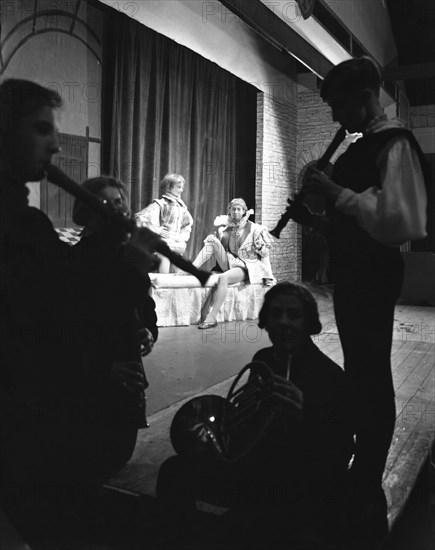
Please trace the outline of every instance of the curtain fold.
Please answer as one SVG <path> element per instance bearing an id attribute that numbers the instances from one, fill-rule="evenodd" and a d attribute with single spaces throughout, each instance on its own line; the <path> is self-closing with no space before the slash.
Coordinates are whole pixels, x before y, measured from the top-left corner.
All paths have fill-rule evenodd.
<path id="1" fill-rule="evenodd" d="M 159 196 L 159 183 L 166 173 L 181 173 L 186 181 L 183 197 L 194 219 L 194 225 L 186 253 L 186 257 L 194 257 L 201 248 L 204 237 L 213 230 L 213 221 L 216 215 L 225 213 L 229 200 L 236 196 L 243 196 L 252 208 L 255 194 L 256 90 L 204 58 L 121 14 L 114 13 L 110 22 L 104 45 L 104 85 L 102 170 L 120 178 L 129 189 L 132 212 L 137 212 Z"/>

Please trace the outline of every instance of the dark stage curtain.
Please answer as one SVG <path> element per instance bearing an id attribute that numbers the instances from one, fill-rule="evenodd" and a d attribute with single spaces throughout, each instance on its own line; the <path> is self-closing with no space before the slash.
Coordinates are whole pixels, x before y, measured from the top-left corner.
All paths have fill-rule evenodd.
<path id="1" fill-rule="evenodd" d="M 256 90 L 252 87 L 202 57 L 123 15 L 115 13 L 107 29 L 104 52 L 103 159 L 103 170 L 118 177 L 129 187 L 132 211 L 136 212 L 159 196 L 159 182 L 166 173 L 181 173 L 187 181 L 183 197 L 194 219 L 194 225 L 186 256 L 193 257 L 200 250 L 204 236 L 214 230 L 212 223 L 216 215 L 225 213 L 229 200 L 236 196 L 244 197 L 250 207 L 254 207 L 255 191 L 256 107 Z"/>

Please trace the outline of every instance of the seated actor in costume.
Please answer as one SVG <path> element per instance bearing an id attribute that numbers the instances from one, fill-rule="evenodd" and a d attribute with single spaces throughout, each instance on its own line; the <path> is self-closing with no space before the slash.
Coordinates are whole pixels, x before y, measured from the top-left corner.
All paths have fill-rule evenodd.
<path id="1" fill-rule="evenodd" d="M 347 386 L 344 371 L 319 350 L 310 337 L 322 331 L 317 306 L 313 296 L 304 286 L 282 281 L 267 292 L 259 318 L 259 326 L 268 332 L 272 345 L 257 352 L 252 360 L 266 362 L 275 374 L 271 389 L 272 407 L 276 407 L 273 420 L 268 432 L 247 455 L 235 462 L 222 461 L 216 454 L 209 451 L 172 457 L 163 464 L 158 477 L 158 498 L 175 513 L 177 509 L 182 526 L 198 501 L 229 508 L 227 527 L 227 535 L 236 548 L 262 549 L 301 548 L 319 549 L 329 548 L 340 535 L 341 497 L 340 492 L 353 448 L 353 439 L 346 415 Z"/>
<path id="2" fill-rule="evenodd" d="M 152 203 L 142 210 L 134 215 L 139 224 L 148 228 L 158 234 L 168 245 L 171 250 L 180 254 L 185 253 L 187 241 L 189 240 L 193 223 L 193 219 L 181 197 L 185 184 L 184 178 L 178 174 L 167 174 L 160 183 L 161 199 L 155 199 Z M 160 259 L 159 273 L 169 273 L 171 268 L 170 261 L 165 257 L 157 253 L 158 258 Z M 173 268 L 175 272 L 178 269 Z"/>
<path id="3" fill-rule="evenodd" d="M 124 406 L 124 392 L 142 392 L 144 384 L 141 364 L 138 360 L 114 359 L 113 350 L 120 333 L 135 339 L 136 333 L 128 334 L 132 315 L 144 290 L 144 278 L 153 262 L 154 241 L 139 228 L 135 229 L 120 253 L 119 269 L 109 272 L 97 264 L 89 271 L 89 262 L 77 257 L 73 247 L 61 241 L 51 222 L 43 212 L 29 206 L 26 182 L 41 180 L 59 148 L 55 111 L 62 103 L 60 96 L 52 90 L 27 80 L 6 79 L 0 85 L 0 300 L 0 331 L 2 338 L 0 349 L 0 505 L 31 547 L 49 547 L 32 541 L 62 531 L 71 513 L 89 501 L 89 490 L 103 484 L 120 470 L 133 454 L 137 433 L 137 421 Z"/>
<path id="4" fill-rule="evenodd" d="M 272 243 L 267 230 L 264 226 L 249 221 L 249 216 L 253 214 L 253 210 L 248 210 L 246 203 L 242 198 L 235 198 L 228 204 L 228 215 L 217 216 L 213 225 L 218 226 L 218 237 L 209 234 L 204 241 L 204 246 L 192 264 L 196 267 L 200 267 L 211 258 L 218 263 L 223 272 L 219 277 L 218 283 L 211 310 L 204 321 L 198 325 L 198 329 L 206 329 L 216 326 L 218 313 L 226 297 L 228 285 L 247 280 L 251 283 L 263 283 L 269 286 L 275 282 L 271 267 L 269 256 Z"/>
<path id="5" fill-rule="evenodd" d="M 96 268 L 99 273 L 103 272 L 112 273 L 121 268 L 120 257 L 122 253 L 122 246 L 126 241 L 128 237 L 120 228 L 116 227 L 101 215 L 76 198 L 73 208 L 73 221 L 83 227 L 81 239 L 74 247 L 74 252 L 87 264 L 90 275 Z M 150 288 L 150 280 L 148 275 L 144 274 L 144 284 L 143 291 L 137 298 L 137 306 L 132 312 L 132 317 L 126 334 L 116 339 L 116 345 L 112 355 L 118 360 L 134 360 L 141 364 L 140 356 L 144 357 L 150 353 L 158 336 L 157 321 L 154 301 L 146 290 Z M 124 185 L 117 179 L 107 176 L 101 176 L 86 180 L 82 185 L 86 190 L 95 194 L 109 203 L 113 210 L 119 211 L 126 216 L 130 214 L 128 206 L 127 191 Z M 131 409 L 137 408 L 138 428 L 148 427 L 146 416 L 146 397 L 144 392 L 126 394 L 126 401 L 130 400 Z M 149 386 L 144 370 L 142 370 L 145 388 Z M 122 280 L 122 272 L 118 275 Z"/>

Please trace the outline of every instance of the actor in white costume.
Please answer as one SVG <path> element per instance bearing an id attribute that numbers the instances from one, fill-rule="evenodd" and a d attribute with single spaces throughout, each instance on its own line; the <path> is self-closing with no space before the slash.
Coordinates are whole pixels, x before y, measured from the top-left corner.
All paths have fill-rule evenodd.
<path id="1" fill-rule="evenodd" d="M 167 174 L 160 183 L 161 199 L 155 199 L 152 203 L 142 210 L 135 214 L 135 218 L 141 226 L 147 227 L 149 229 L 160 235 L 162 239 L 166 242 L 171 250 L 180 254 L 184 254 L 190 236 L 193 223 L 193 219 L 185 204 L 181 199 L 185 184 L 184 178 L 178 174 Z M 157 253 L 155 254 L 160 258 L 159 273 L 169 273 L 171 265 L 169 259 Z M 175 267 L 173 271 L 178 271 Z"/>
<path id="2" fill-rule="evenodd" d="M 226 297 L 228 285 L 243 281 L 247 281 L 251 283 L 261 283 L 270 286 L 276 282 L 272 272 L 269 255 L 272 246 L 272 242 L 267 230 L 264 226 L 249 221 L 249 216 L 253 214 L 253 210 L 249 210 L 244 200 L 240 198 L 235 198 L 228 204 L 228 215 L 218 216 L 213 224 L 218 227 L 218 237 L 214 235 L 208 235 L 204 241 L 204 246 L 192 264 L 199 268 L 208 260 L 212 258 L 218 263 L 223 272 L 219 277 L 216 291 L 211 310 L 204 321 L 198 325 L 198 329 L 205 329 L 216 326 L 217 315 Z"/>

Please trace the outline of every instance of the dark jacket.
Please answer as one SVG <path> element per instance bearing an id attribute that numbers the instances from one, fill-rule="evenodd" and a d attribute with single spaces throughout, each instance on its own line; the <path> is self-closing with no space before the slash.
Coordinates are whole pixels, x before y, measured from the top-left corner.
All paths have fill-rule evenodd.
<path id="1" fill-rule="evenodd" d="M 123 416 L 122 401 L 110 378 L 113 353 L 119 335 L 131 337 L 132 315 L 137 305 L 137 296 L 146 293 L 142 276 L 133 268 L 122 262 L 109 273 L 103 263 L 90 270 L 88 262 L 78 259 L 69 245 L 60 241 L 49 219 L 39 210 L 28 207 L 26 189 L 9 186 L 7 181 L 1 180 L 0 201 L 0 386 L 2 411 L 0 417 L 0 465 L 5 477 L 31 480 L 46 479 L 59 480 L 109 476 L 119 469 L 112 461 L 114 448 L 118 456 L 115 462 L 124 462 L 133 450 L 138 420 Z"/>

